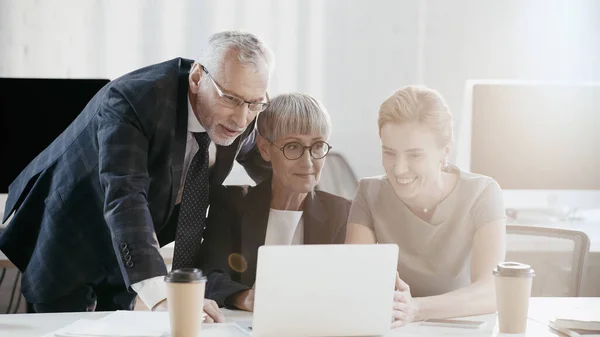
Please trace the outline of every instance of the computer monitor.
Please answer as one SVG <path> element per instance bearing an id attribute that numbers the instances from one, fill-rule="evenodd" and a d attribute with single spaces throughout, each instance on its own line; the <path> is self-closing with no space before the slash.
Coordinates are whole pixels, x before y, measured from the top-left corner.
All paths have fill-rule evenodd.
<path id="1" fill-rule="evenodd" d="M 600 208 L 600 83 L 572 83 L 505 81 L 468 81 L 466 90 L 465 107 L 461 122 L 462 127 L 457 136 L 457 164 L 473 172 L 490 176 L 497 180 L 503 189 L 507 208 L 522 209 L 564 208 L 579 209 Z"/>
<path id="2" fill-rule="evenodd" d="M 109 80 L 105 79 L 53 79 L 31 78 L 0 78 L 0 155 L 2 159 L 1 163 L 0 186 L 0 213 L 3 213 L 9 185 L 27 164 L 54 140 L 78 115 L 90 100 Z"/>

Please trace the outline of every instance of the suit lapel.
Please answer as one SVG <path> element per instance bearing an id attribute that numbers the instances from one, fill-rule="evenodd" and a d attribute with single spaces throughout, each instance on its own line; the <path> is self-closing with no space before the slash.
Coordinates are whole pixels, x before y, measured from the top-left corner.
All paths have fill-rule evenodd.
<path id="1" fill-rule="evenodd" d="M 171 162 L 171 170 L 172 186 L 170 207 L 167 218 L 169 220 L 174 207 L 180 185 L 183 167 L 187 137 L 188 103 L 188 95 L 189 83 L 188 81 L 189 71 L 193 62 L 189 60 L 180 59 L 179 69 L 180 68 L 178 83 L 177 106 L 176 114 L 174 139 L 171 150 L 172 155 Z"/>
<path id="2" fill-rule="evenodd" d="M 224 146 L 216 145 L 216 157 L 214 166 L 210 169 L 210 181 L 212 185 L 221 185 L 231 171 L 234 161 L 237 157 L 241 149 L 243 142 L 254 129 L 255 127 L 255 120 L 248 127 L 244 133 L 235 139 L 235 140 L 230 146 Z"/>
<path id="3" fill-rule="evenodd" d="M 317 194 L 313 191 L 307 195 L 304 204 L 304 211 L 303 215 L 304 219 L 304 244 L 319 244 L 330 243 L 332 238 L 332 233 L 329 232 L 329 227 L 324 225 L 328 217 L 326 212 Z"/>
<path id="4" fill-rule="evenodd" d="M 249 286 L 253 286 L 256 275 L 257 258 L 258 248 L 264 244 L 265 240 L 270 209 L 271 195 L 271 179 L 269 178 L 250 190 L 245 198 L 245 208 L 242 223 L 241 234 L 241 254 L 246 260 L 249 266 L 255 266 L 248 269 L 241 277 L 241 283 L 245 284 Z"/>
<path id="5" fill-rule="evenodd" d="M 215 164 L 211 167 L 210 172 L 210 183 L 218 185 L 222 184 L 229 174 L 231 170 L 235 159 L 239 150 L 241 142 L 241 137 L 239 137 L 229 146 L 223 146 L 217 145 L 216 148 L 217 149 L 216 153 Z"/>

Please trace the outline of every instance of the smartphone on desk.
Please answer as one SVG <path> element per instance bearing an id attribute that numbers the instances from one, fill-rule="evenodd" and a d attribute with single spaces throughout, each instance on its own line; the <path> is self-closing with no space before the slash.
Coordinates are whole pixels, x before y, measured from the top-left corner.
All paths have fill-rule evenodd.
<path id="1" fill-rule="evenodd" d="M 445 319 L 429 319 L 422 322 L 421 321 L 421 325 L 426 326 L 442 327 L 459 328 L 476 329 L 484 327 L 487 323 L 485 321 L 467 320 Z"/>

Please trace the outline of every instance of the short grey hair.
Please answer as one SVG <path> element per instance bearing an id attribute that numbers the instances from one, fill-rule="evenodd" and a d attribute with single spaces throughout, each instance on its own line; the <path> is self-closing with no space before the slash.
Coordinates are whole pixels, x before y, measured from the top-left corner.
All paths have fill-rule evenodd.
<path id="1" fill-rule="evenodd" d="M 218 74 L 221 70 L 226 53 L 231 50 L 239 50 L 238 59 L 241 65 L 246 66 L 250 65 L 256 68 L 263 61 L 266 65 L 270 76 L 274 68 L 274 57 L 270 49 L 255 35 L 250 33 L 238 31 L 223 31 L 210 36 L 207 46 L 202 51 L 198 61 L 208 69 L 212 74 Z"/>
<path id="2" fill-rule="evenodd" d="M 331 122 L 329 114 L 321 103 L 310 95 L 301 93 L 286 93 L 273 98 L 266 110 L 260 113 L 257 118 L 257 126 L 259 135 L 273 142 L 279 139 L 293 134 L 312 135 L 317 135 L 328 139 L 331 132 Z"/>

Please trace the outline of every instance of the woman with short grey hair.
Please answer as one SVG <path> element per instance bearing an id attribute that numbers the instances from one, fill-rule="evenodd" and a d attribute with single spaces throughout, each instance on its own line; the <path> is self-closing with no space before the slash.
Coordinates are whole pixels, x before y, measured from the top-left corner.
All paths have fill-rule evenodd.
<path id="1" fill-rule="evenodd" d="M 331 147 L 327 141 L 331 132 L 331 123 L 329 115 L 321 103 L 309 95 L 297 93 L 279 95 L 271 101 L 268 108 L 257 117 L 258 136 L 257 140 L 258 148 L 263 159 L 271 163 L 273 171 L 272 176 L 255 187 L 243 186 L 222 186 L 211 189 L 211 208 L 202 246 L 203 261 L 199 261 L 198 265 L 207 272 L 208 280 L 205 297 L 214 300 L 220 305 L 249 311 L 253 311 L 254 295 L 253 285 L 256 277 L 257 251 L 260 245 L 333 244 L 344 243 L 350 200 L 321 191 L 315 190 L 327 155 Z"/>

